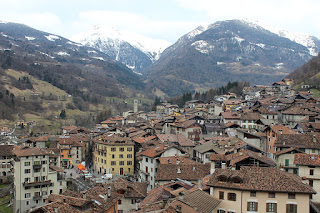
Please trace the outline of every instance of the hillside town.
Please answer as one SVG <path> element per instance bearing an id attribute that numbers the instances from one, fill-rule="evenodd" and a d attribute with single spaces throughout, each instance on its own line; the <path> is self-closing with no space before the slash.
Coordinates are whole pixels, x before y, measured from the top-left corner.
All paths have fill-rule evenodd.
<path id="1" fill-rule="evenodd" d="M 185 212 L 196 213 L 285 212 L 289 213 L 320 212 L 320 99 L 315 97 L 304 85 L 304 91 L 297 91 L 291 88 L 293 81 L 287 78 L 268 86 L 260 86 L 244 87 L 241 96 L 231 92 L 217 97 L 207 103 L 197 100 L 187 101 L 183 108 L 164 101 L 157 105 L 155 111 L 148 112 L 140 111 L 139 100 L 135 100 L 133 110 L 103 121 L 93 129 L 76 126 L 63 126 L 60 136 L 45 134 L 36 136 L 24 135 L 16 136 L 13 128 L 6 126 L 1 126 L 0 169 L 0 180 L 3 187 L 0 191 L 0 196 L 5 197 L 15 213 L 62 213 L 66 212 L 111 213 L 139 213 L 145 212 L 178 213 Z M 15 127 L 19 128 L 30 124 L 26 123 Z"/>

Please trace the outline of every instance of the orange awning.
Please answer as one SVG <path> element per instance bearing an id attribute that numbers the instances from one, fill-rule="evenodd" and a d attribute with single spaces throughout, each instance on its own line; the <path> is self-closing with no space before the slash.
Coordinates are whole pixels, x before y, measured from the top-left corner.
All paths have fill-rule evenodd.
<path id="1" fill-rule="evenodd" d="M 84 165 L 80 164 L 79 163 L 78 168 L 81 170 L 85 170 L 86 169 Z"/>

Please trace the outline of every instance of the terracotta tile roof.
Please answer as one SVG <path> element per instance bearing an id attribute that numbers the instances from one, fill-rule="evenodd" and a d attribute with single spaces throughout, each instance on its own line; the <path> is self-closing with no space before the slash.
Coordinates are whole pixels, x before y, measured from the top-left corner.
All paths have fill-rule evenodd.
<path id="1" fill-rule="evenodd" d="M 204 177 L 209 174 L 210 174 L 210 164 L 160 164 L 158 167 L 158 171 L 155 179 L 158 181 L 170 181 L 178 178 L 189 181 L 195 181 L 200 179 Z"/>
<path id="2" fill-rule="evenodd" d="M 242 121 L 243 120 L 252 120 L 256 121 L 260 119 L 264 119 L 263 118 L 259 113 L 244 113 L 240 115 Z"/>
<path id="3" fill-rule="evenodd" d="M 199 189 L 191 192 L 188 192 L 180 198 L 178 198 L 178 200 L 190 206 L 196 210 L 201 213 L 213 212 L 213 211 L 221 202 L 221 201 L 211 196 L 207 193 Z"/>
<path id="4" fill-rule="evenodd" d="M 90 188 L 90 189 L 84 192 L 86 194 L 86 198 L 93 201 L 97 201 L 100 203 L 95 202 L 94 204 L 96 208 L 101 209 L 100 212 L 104 212 L 107 211 L 116 204 L 120 198 L 124 196 L 117 193 L 114 188 L 111 188 L 111 196 L 109 197 L 107 197 L 108 192 L 108 188 L 106 187 L 101 187 L 97 186 L 97 187 Z"/>
<path id="5" fill-rule="evenodd" d="M 147 196 L 143 201 L 141 204 L 141 208 L 143 209 L 145 207 L 149 206 L 150 204 L 164 200 L 168 200 L 171 197 L 170 192 L 169 192 L 165 190 L 163 185 L 160 186 L 149 191 Z"/>
<path id="6" fill-rule="evenodd" d="M 286 147 L 303 148 L 320 149 L 320 135 L 306 134 L 280 134 L 277 139 L 274 145 L 274 146 L 281 147 Z"/>
<path id="7" fill-rule="evenodd" d="M 285 126 L 281 125 L 274 125 L 270 127 L 276 134 L 298 134 L 298 133 L 291 129 Z"/>
<path id="8" fill-rule="evenodd" d="M 292 147 L 290 148 L 284 149 L 276 152 L 275 155 L 277 156 L 288 153 L 294 151 L 296 153 L 303 153 L 303 152 L 296 148 Z"/>
<path id="9" fill-rule="evenodd" d="M 185 128 L 185 129 L 190 127 L 191 126 L 195 125 L 200 126 L 197 122 L 196 120 L 187 120 L 180 123 L 177 123 L 177 122 L 170 125 L 178 127 L 179 128 Z"/>
<path id="10" fill-rule="evenodd" d="M 145 198 L 147 195 L 147 184 L 144 182 L 131 182 L 127 180 L 120 178 L 107 185 L 108 187 L 109 185 L 112 186 L 116 191 L 119 190 L 124 190 L 125 192 L 124 197 L 131 198 Z"/>
<path id="11" fill-rule="evenodd" d="M 128 145 L 134 145 L 134 142 L 132 142 L 132 139 L 127 137 L 122 137 L 115 135 L 110 136 L 106 135 L 103 135 L 101 138 L 101 140 L 97 140 L 94 142 L 98 143 L 112 145 L 121 145 L 119 146 Z"/>
<path id="12" fill-rule="evenodd" d="M 240 115 L 236 112 L 221 112 L 222 117 L 226 119 L 238 120 L 240 119 Z"/>
<path id="13" fill-rule="evenodd" d="M 181 146 L 195 146 L 195 143 L 191 140 L 187 138 L 181 134 L 157 134 L 157 137 L 163 142 L 176 142 Z"/>
<path id="14" fill-rule="evenodd" d="M 315 154 L 298 153 L 300 154 L 294 154 L 294 164 L 309 166 L 320 166 L 320 156 Z"/>
<path id="15" fill-rule="evenodd" d="M 179 156 L 175 157 L 176 156 L 173 156 L 169 157 L 159 157 L 158 159 L 160 162 L 160 164 L 197 164 L 199 163 L 195 161 L 183 156 Z"/>
<path id="16" fill-rule="evenodd" d="M 60 172 L 66 173 L 66 171 L 65 171 L 61 168 L 57 166 L 51 165 L 49 167 L 50 169 L 55 171 Z"/>
<path id="17" fill-rule="evenodd" d="M 77 207 L 82 207 L 90 203 L 90 201 L 86 199 L 81 198 L 77 198 L 63 195 L 54 194 L 50 194 L 47 200 L 49 201 L 47 202 L 59 202 L 66 203 L 72 206 Z"/>
<path id="18" fill-rule="evenodd" d="M 49 213 L 57 213 L 55 212 L 64 213 L 82 213 L 79 210 L 66 203 L 60 202 L 54 202 L 47 204 L 43 206 L 30 211 L 30 213 L 36 212 L 35 213 L 39 212 L 40 209 L 42 211 L 40 212 Z"/>
<path id="19" fill-rule="evenodd" d="M 195 147 L 194 150 L 200 153 L 212 152 L 213 151 L 217 153 L 217 154 L 221 154 L 225 152 L 217 146 L 214 142 L 210 141 L 208 142 L 203 144 Z"/>
<path id="20" fill-rule="evenodd" d="M 19 146 L 14 146 L 13 151 L 15 155 L 19 157 L 30 156 L 45 155 L 49 155 L 49 153 L 44 149 L 40 149 L 35 147 L 23 146 L 25 147 Z"/>
<path id="21" fill-rule="evenodd" d="M 141 156 L 142 155 L 152 158 L 159 156 L 167 150 L 171 149 L 172 147 L 173 149 L 173 146 L 161 145 L 160 146 L 154 147 L 144 151 L 140 153 L 137 153 Z"/>
<path id="22" fill-rule="evenodd" d="M 320 123 L 310 123 L 311 127 L 316 130 L 320 130 Z"/>
<path id="23" fill-rule="evenodd" d="M 241 190 L 273 192 L 296 193 L 316 194 L 316 193 L 311 186 L 303 183 L 301 178 L 294 174 L 278 170 L 274 168 L 260 167 L 241 167 L 241 170 L 216 169 L 207 185 L 219 188 L 227 188 Z M 240 183 L 234 183 L 232 180 L 234 177 L 243 181 Z M 222 176 L 226 177 L 228 181 L 220 181 L 218 178 Z"/>
<path id="24" fill-rule="evenodd" d="M 0 156 L 12 156 L 14 155 L 13 148 L 14 150 L 14 146 L 12 145 L 0 145 Z"/>
<path id="25" fill-rule="evenodd" d="M 255 159 L 264 163 L 270 166 L 275 166 L 275 162 L 271 159 L 267 157 L 256 152 L 255 152 L 248 150 L 242 150 L 238 152 L 233 154 L 223 155 L 211 154 L 210 156 L 210 160 L 213 161 L 228 161 L 230 166 L 234 166 L 238 163 L 246 159 L 251 158 Z"/>
<path id="26" fill-rule="evenodd" d="M 281 112 L 283 114 L 298 115 L 302 115 L 315 116 L 319 113 L 312 112 L 308 110 L 304 109 L 300 107 L 293 107 L 291 108 L 290 108 L 286 110 Z"/>
<path id="27" fill-rule="evenodd" d="M 156 136 L 149 136 L 147 137 L 138 137 L 133 139 L 133 141 L 137 142 L 138 143 L 145 143 L 149 141 L 153 140 L 157 138 Z"/>

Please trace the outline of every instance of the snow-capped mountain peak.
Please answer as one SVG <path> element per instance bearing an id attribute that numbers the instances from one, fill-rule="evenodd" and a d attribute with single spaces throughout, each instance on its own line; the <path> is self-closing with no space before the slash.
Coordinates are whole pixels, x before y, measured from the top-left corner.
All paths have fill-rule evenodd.
<path id="1" fill-rule="evenodd" d="M 133 54 L 142 54 L 136 51 L 140 51 L 146 55 L 149 59 L 151 63 L 158 59 L 163 50 L 167 48 L 170 44 L 168 41 L 160 39 L 154 39 L 134 33 L 126 31 L 119 30 L 112 26 L 101 26 L 97 25 L 87 32 L 82 33 L 75 36 L 71 39 L 82 44 L 99 49 L 99 50 L 108 54 L 113 57 L 117 60 L 122 62 L 130 68 L 134 70 L 138 70 L 148 65 L 149 65 L 149 61 L 146 65 L 145 62 L 137 61 L 134 59 L 130 59 L 124 55 Z M 138 58 L 137 56 L 133 56 L 133 58 Z M 129 47 L 130 51 L 127 51 Z M 132 50 L 136 48 L 137 50 Z"/>
<path id="2" fill-rule="evenodd" d="M 281 28 L 267 24 L 260 21 L 248 19 L 244 19 L 243 22 L 246 23 L 251 26 L 257 28 L 257 27 L 264 28 L 268 30 L 273 33 L 277 34 L 278 36 L 290 39 L 290 40 L 302 45 L 308 48 L 310 55 L 315 56 L 317 55 L 320 50 L 320 40 L 317 38 L 313 36 L 307 34 L 296 32 L 290 32 Z"/>

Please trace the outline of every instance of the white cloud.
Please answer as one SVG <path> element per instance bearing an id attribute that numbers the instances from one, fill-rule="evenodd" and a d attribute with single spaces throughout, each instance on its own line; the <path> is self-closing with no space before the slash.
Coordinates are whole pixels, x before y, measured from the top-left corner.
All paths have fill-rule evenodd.
<path id="1" fill-rule="evenodd" d="M 178 4 L 180 6 L 189 10 L 199 12 L 204 12 L 213 22 L 218 20 L 233 19 L 242 19 L 246 18 L 253 19 L 272 25 L 285 28 L 291 28 L 287 30 L 303 31 L 310 33 L 312 32 L 319 35 L 319 32 L 315 25 L 315 20 L 319 20 L 319 16 L 320 0 L 270 0 L 266 1 L 248 0 L 226 0 L 222 1 L 218 0 L 197 0 L 196 4 L 193 0 L 175 0 Z M 304 30 L 308 27 L 308 31 Z"/>
<path id="2" fill-rule="evenodd" d="M 198 22 L 178 21 L 169 21 L 153 20 L 147 17 L 138 14 L 118 11 L 113 11 L 95 10 L 93 11 L 83 11 L 78 14 L 78 19 L 72 24 L 77 28 L 82 30 L 80 31 L 85 31 L 95 25 L 105 25 L 114 26 L 119 29 L 141 34 L 155 38 L 165 39 L 169 40 L 173 42 L 181 36 L 197 27 L 202 23 Z"/>
<path id="3" fill-rule="evenodd" d="M 48 12 L 43 12 L 45 13 L 18 13 L 12 14 L 14 13 L 6 14 L 4 17 L 6 18 L 1 20 L 5 21 L 19 23 L 25 24 L 29 26 L 40 30 L 49 32 L 56 33 L 60 32 L 63 27 L 63 23 L 62 22 L 58 16 L 52 13 Z"/>

